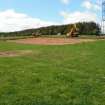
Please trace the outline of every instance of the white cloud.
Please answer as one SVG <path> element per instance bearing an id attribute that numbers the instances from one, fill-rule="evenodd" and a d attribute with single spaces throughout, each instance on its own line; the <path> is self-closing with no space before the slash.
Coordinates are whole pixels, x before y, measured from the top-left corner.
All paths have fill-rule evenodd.
<path id="1" fill-rule="evenodd" d="M 82 5 L 84 7 L 88 9 L 91 9 L 92 7 L 92 3 L 89 1 L 84 1 Z"/>
<path id="2" fill-rule="evenodd" d="M 95 10 L 101 10 L 101 6 L 99 4 L 95 4 L 94 7 Z"/>
<path id="3" fill-rule="evenodd" d="M 70 0 L 61 0 L 61 2 L 67 5 L 68 3 L 69 5 Z"/>
<path id="4" fill-rule="evenodd" d="M 72 13 L 68 13 L 64 11 L 63 11 L 59 14 L 62 14 L 60 15 L 64 17 L 64 22 L 62 23 L 66 24 L 70 23 L 83 22 L 88 22 L 93 21 L 97 22 L 97 15 L 95 13 L 87 12 L 81 12 L 77 11 Z"/>
<path id="5" fill-rule="evenodd" d="M 83 7 L 89 10 L 93 10 L 98 11 L 96 10 L 101 10 L 101 5 L 100 7 L 99 3 L 93 3 L 89 0 L 85 0 L 84 2 L 83 0 L 82 7 Z M 98 2 L 98 1 L 97 0 L 97 2 Z"/>
<path id="6" fill-rule="evenodd" d="M 13 10 L 7 10 L 5 11 L 0 11 L 0 32 L 4 32 L 17 31 L 25 29 L 34 28 L 42 27 L 43 26 L 47 26 L 55 24 L 57 24 L 57 23 L 45 21 L 41 20 L 37 18 L 33 18 L 27 15 L 22 13 L 18 13 Z"/>

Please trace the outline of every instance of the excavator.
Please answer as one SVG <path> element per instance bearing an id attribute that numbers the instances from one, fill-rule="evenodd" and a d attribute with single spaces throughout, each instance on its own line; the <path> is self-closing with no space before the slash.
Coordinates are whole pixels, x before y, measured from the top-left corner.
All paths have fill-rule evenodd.
<path id="1" fill-rule="evenodd" d="M 71 28 L 69 33 L 67 33 L 67 37 L 78 37 L 79 35 L 79 29 L 78 29 L 76 24 L 73 24 L 72 28 Z"/>

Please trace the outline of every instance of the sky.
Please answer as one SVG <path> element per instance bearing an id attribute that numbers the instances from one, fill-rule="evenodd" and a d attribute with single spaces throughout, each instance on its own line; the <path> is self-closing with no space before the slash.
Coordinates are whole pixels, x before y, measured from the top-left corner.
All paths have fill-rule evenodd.
<path id="1" fill-rule="evenodd" d="M 0 32 L 8 32 L 24 30 L 24 29 L 37 28 L 45 26 L 56 25 L 67 24 L 79 22 L 87 22 L 92 21 L 97 22 L 99 23 L 101 19 L 101 0 L 0 0 Z"/>

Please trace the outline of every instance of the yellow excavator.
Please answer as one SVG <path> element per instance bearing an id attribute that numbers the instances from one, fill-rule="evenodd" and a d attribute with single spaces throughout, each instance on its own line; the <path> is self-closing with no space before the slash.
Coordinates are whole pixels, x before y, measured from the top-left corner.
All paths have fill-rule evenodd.
<path id="1" fill-rule="evenodd" d="M 72 28 L 71 28 L 69 33 L 67 33 L 67 37 L 78 37 L 79 35 L 79 29 L 78 29 L 76 24 L 73 24 Z"/>

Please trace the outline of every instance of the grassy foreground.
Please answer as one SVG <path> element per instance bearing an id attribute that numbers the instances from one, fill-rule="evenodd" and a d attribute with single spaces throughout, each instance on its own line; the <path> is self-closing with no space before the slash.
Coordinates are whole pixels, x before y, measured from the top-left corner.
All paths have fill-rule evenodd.
<path id="1" fill-rule="evenodd" d="M 0 51 L 8 51 L 27 50 L 31 50 L 32 52 L 31 54 L 27 55 L 23 55 L 15 57 L 0 57 L 0 105 L 105 105 L 105 41 L 98 41 L 96 42 L 79 44 L 75 45 L 52 46 L 25 45 L 17 44 L 4 42 L 0 42 Z"/>

